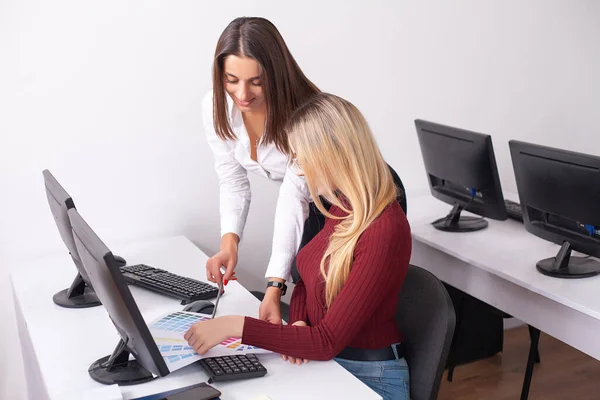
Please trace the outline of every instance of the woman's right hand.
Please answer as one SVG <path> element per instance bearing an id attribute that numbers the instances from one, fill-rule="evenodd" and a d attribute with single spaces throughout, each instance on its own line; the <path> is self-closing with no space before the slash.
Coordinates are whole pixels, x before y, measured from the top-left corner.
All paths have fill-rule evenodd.
<path id="1" fill-rule="evenodd" d="M 206 269 L 207 279 L 211 282 L 220 284 L 222 279 L 229 280 L 232 278 L 238 259 L 238 248 L 239 236 L 230 233 L 223 236 L 220 251 L 216 254 L 207 260 Z M 227 270 L 223 276 L 221 269 L 222 265 Z"/>

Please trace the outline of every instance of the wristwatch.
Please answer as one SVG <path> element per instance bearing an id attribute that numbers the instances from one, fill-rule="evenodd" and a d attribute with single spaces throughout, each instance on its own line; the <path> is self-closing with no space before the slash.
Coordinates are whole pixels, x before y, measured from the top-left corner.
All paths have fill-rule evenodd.
<path id="1" fill-rule="evenodd" d="M 283 283 L 276 281 L 269 281 L 267 284 L 267 288 L 271 287 L 275 287 L 279 288 L 282 292 L 282 296 L 286 294 L 287 288 L 287 286 Z"/>

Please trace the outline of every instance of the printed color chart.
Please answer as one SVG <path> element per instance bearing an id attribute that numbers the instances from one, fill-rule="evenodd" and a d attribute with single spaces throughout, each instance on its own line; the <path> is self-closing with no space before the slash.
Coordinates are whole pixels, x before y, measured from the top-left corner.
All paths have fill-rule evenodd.
<path id="1" fill-rule="evenodd" d="M 196 313 L 181 311 L 178 311 L 163 315 L 151 322 L 149 327 L 153 337 L 162 355 L 172 371 L 171 366 L 181 367 L 204 357 L 211 357 L 226 356 L 236 354 L 259 353 L 270 353 L 272 352 L 253 346 L 246 345 L 241 343 L 241 338 L 232 337 L 224 341 L 210 350 L 203 356 L 199 356 L 187 343 L 184 336 L 191 326 L 200 321 L 211 320 L 207 316 Z"/>
<path id="2" fill-rule="evenodd" d="M 183 334 L 194 324 L 199 321 L 208 320 L 209 318 L 195 313 L 175 312 L 162 317 L 162 318 L 150 325 L 150 328 Z"/>

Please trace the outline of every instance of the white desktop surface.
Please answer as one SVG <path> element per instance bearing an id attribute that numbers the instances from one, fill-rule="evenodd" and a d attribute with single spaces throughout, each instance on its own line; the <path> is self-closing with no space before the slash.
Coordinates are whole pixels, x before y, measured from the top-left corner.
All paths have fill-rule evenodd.
<path id="1" fill-rule="evenodd" d="M 600 276 L 580 279 L 562 279 L 545 276 L 537 271 L 536 264 L 539 260 L 555 256 L 559 250 L 559 246 L 530 234 L 520 222 L 512 220 L 498 221 L 487 219 L 489 226 L 481 231 L 463 233 L 445 232 L 434 228 L 431 222 L 446 215 L 452 207 L 430 195 L 408 197 L 408 216 L 413 238 L 413 252 L 411 262 L 429 270 L 442 280 L 498 308 L 600 360 L 600 341 L 596 338 L 600 332 Z"/>
<path id="2" fill-rule="evenodd" d="M 52 301 L 53 294 L 69 286 L 77 272 L 67 252 L 62 256 L 37 260 L 11 273 L 22 350 L 25 361 L 29 398 L 37 400 L 81 400 L 86 392 L 102 386 L 90 378 L 87 371 L 91 363 L 97 359 L 112 353 L 119 339 L 116 329 L 102 306 L 84 309 L 67 309 L 56 306 Z M 221 399 L 249 400 L 260 395 L 268 395 L 272 400 L 285 399 L 381 399 L 378 395 L 335 362 L 311 362 L 299 366 L 284 362 L 277 353 L 258 356 L 268 372 L 266 377 L 211 384 L 222 391 Z M 144 263 L 176 273 L 205 281 L 205 264 L 208 257 L 184 237 L 180 236 L 110 249 L 116 254 L 123 256 L 129 265 Z M 147 383 L 120 387 L 124 399 L 132 399 L 205 381 L 207 377 L 199 365 L 195 363 L 175 372 Z M 258 316 L 259 301 L 236 281 L 227 285 L 218 307 L 217 316 L 231 314 Z M 147 323 L 162 313 L 183 309 L 179 301 L 130 285 L 129 287 Z"/>

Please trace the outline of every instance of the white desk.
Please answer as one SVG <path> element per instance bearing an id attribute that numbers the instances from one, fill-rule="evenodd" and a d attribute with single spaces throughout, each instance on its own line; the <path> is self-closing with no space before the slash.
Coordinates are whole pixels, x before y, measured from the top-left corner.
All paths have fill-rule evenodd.
<path id="1" fill-rule="evenodd" d="M 29 399 L 34 400 L 81 400 L 86 392 L 102 386 L 90 378 L 87 371 L 90 364 L 98 358 L 111 354 L 119 339 L 115 328 L 103 307 L 80 309 L 67 309 L 56 306 L 52 301 L 52 294 L 69 286 L 77 271 L 66 252 L 63 256 L 38 260 L 11 273 L 19 331 L 26 370 Z M 297 366 L 284 361 L 276 354 L 258 356 L 269 372 L 262 378 L 212 384 L 223 392 L 222 399 L 248 400 L 264 393 L 273 399 L 382 399 L 378 395 L 335 362 L 320 362 L 312 361 L 305 365 Z M 205 272 L 204 268 L 207 257 L 185 237 L 175 237 L 111 249 L 115 254 L 122 255 L 130 264 L 145 263 L 180 274 L 203 280 Z M 147 383 L 120 387 L 124 399 L 132 399 L 205 381 L 208 377 L 197 363 Z M 235 281 L 228 284 L 220 302 L 217 315 L 236 314 L 257 316 L 259 301 Z M 129 287 L 144 317 L 148 321 L 163 313 L 184 308 L 177 301 L 134 286 Z"/>
<path id="2" fill-rule="evenodd" d="M 582 279 L 561 279 L 549 277 L 536 271 L 536 261 L 556 255 L 560 247 L 526 232 L 522 223 L 513 220 L 501 221 L 488 220 L 489 227 L 481 231 L 466 233 L 451 233 L 438 230 L 431 225 L 432 221 L 447 214 L 452 207 L 429 195 L 408 197 L 408 214 L 413 236 L 413 250 L 411 263 L 426 269 L 435 274 L 441 280 L 545 332 L 595 358 L 600 360 L 600 342 L 597 337 L 600 332 L 600 276 Z"/>

